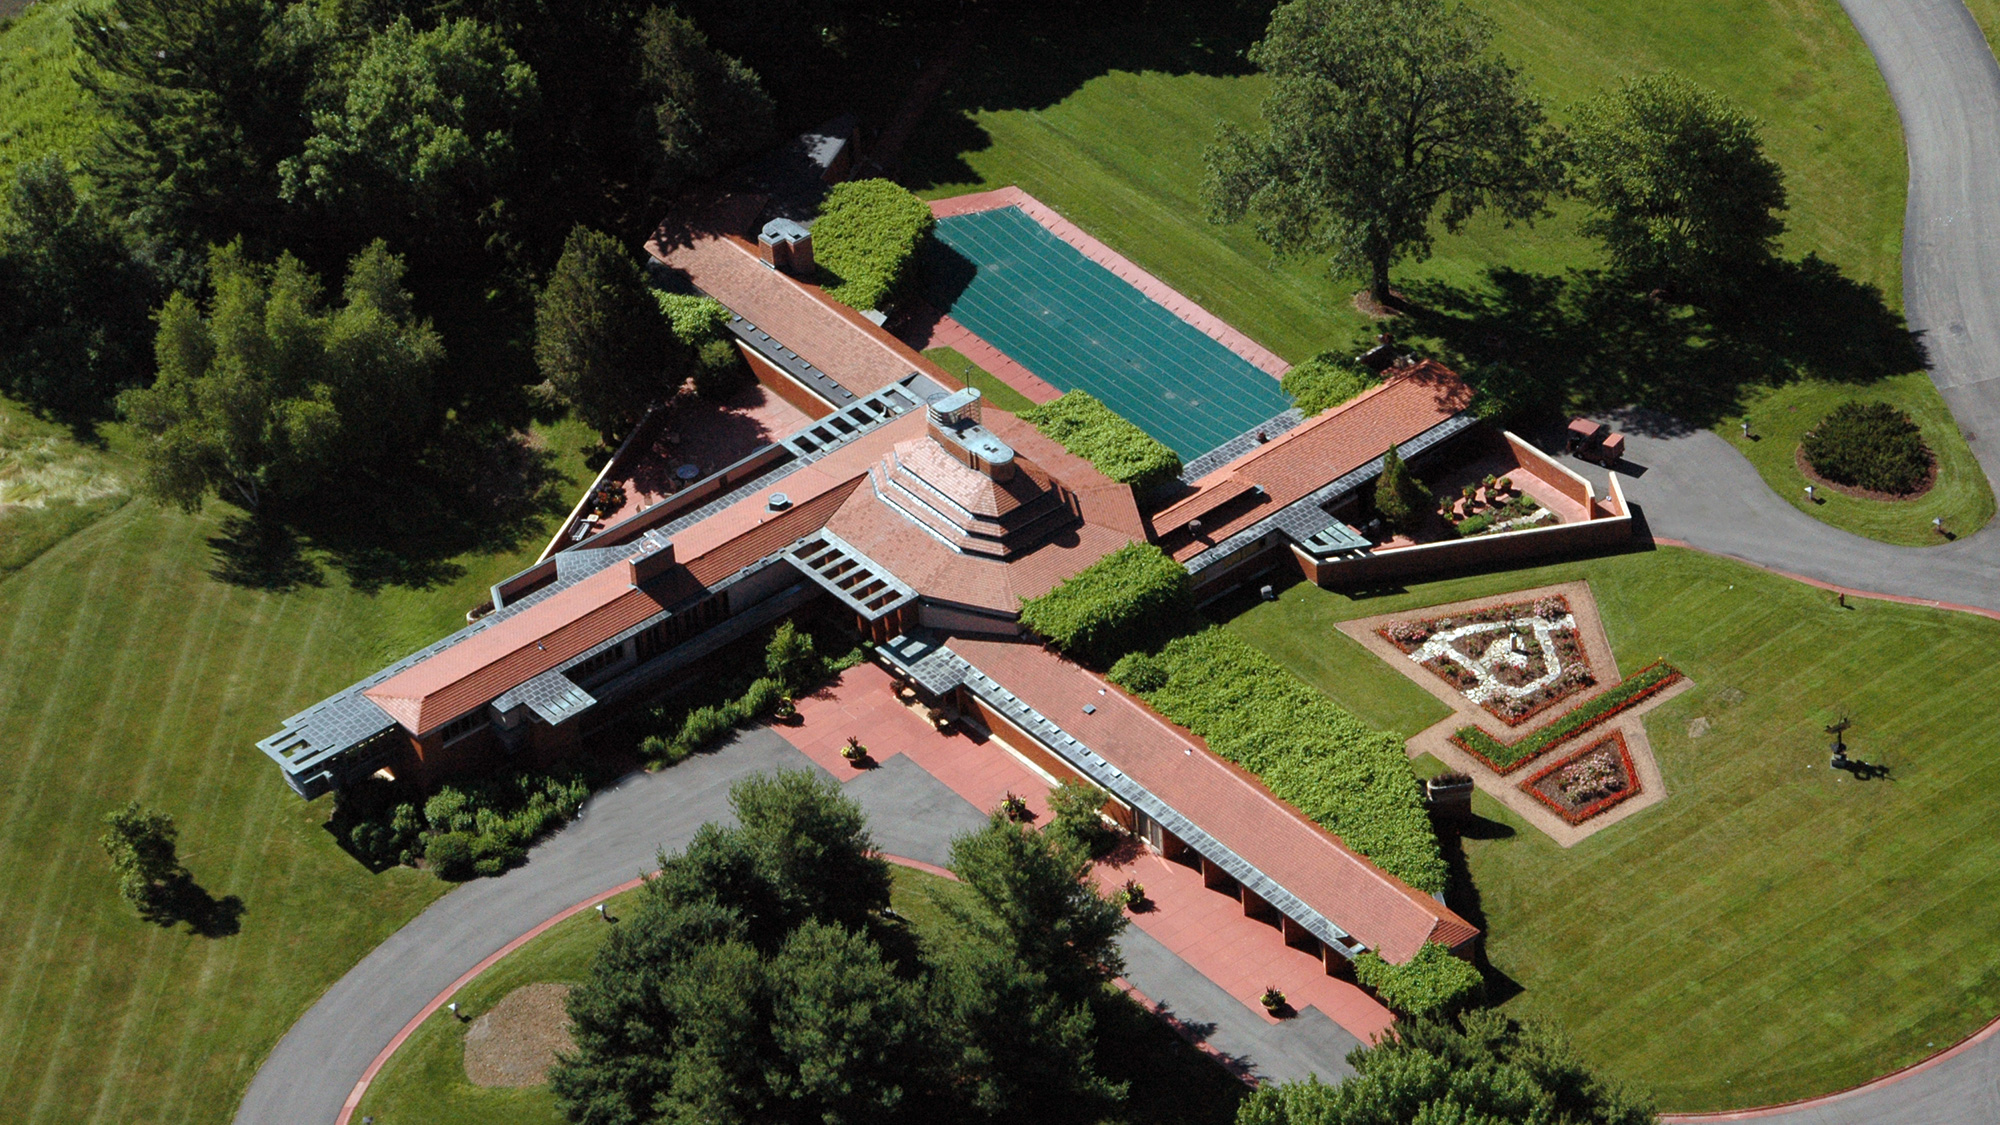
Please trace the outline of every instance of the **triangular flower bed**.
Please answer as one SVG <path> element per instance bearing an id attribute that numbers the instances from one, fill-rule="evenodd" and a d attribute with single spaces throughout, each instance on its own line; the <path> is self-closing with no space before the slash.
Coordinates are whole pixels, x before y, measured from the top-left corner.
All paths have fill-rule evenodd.
<path id="1" fill-rule="evenodd" d="M 1572 825 L 1577 825 L 1638 794 L 1642 788 L 1623 733 L 1616 730 L 1547 766 L 1520 784 L 1521 790 L 1528 793 Z"/>

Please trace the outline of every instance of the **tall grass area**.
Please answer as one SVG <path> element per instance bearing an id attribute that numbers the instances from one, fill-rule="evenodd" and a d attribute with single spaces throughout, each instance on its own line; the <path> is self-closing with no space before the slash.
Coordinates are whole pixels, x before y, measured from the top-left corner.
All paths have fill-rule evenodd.
<path id="1" fill-rule="evenodd" d="M 226 1122 L 270 1046 L 329 984 L 447 887 L 409 868 L 371 875 L 323 829 L 329 805 L 298 801 L 254 744 L 287 715 L 458 626 L 491 583 L 531 562 L 549 528 L 502 554 L 460 557 L 458 575 L 424 591 L 392 586 L 363 594 L 329 566 L 319 581 L 283 595 L 227 584 L 210 577 L 226 513 L 216 505 L 199 517 L 132 500 L 65 537 L 0 584 L 0 909 L 10 922 L 0 934 L 0 1100 L 8 1120 L 28 1122 Z M 143 924 L 119 898 L 98 840 L 103 812 L 136 797 L 178 818 L 184 863 L 210 895 L 241 899 L 240 931 L 213 938 Z M 595 438 L 574 423 L 542 431 L 572 494 L 588 478 L 580 451 Z M 128 476 L 131 468 L 109 453 L 111 471 Z"/>
<path id="2" fill-rule="evenodd" d="M 1295 362 L 1348 341 L 1364 321 L 1351 305 L 1355 281 L 1328 278 L 1317 263 L 1275 265 L 1248 225 L 1210 226 L 1200 205 L 1201 154 L 1220 118 L 1255 128 L 1266 83 L 1237 54 L 1261 33 L 1268 5 L 1211 5 L 1204 16 L 1115 29 L 1068 26 L 1044 39 L 1006 41 L 974 55 L 941 99 L 909 160 L 907 178 L 931 198 L 1016 183 L 1255 339 Z M 1499 49 L 1521 67 L 1560 120 L 1574 104 L 1626 76 L 1674 67 L 1736 99 L 1762 119 L 1770 152 L 1787 171 L 1792 200 L 1787 254 L 1817 251 L 1900 303 L 1900 242 L 1906 170 L 1897 117 L 1872 58 L 1835 0 L 1734 0 L 1664 5 L 1637 0 L 1474 0 L 1500 25 Z M 1398 269 L 1398 281 L 1438 280 L 1471 287 L 1494 265 L 1544 273 L 1599 263 L 1596 246 L 1576 233 L 1577 206 L 1562 205 L 1556 217 L 1531 229 L 1478 219 L 1460 235 L 1440 237 L 1432 262 Z"/>
<path id="3" fill-rule="evenodd" d="M 69 29 L 72 14 L 89 6 L 89 0 L 41 0 L 6 22 L 0 33 L 0 185 L 12 183 L 17 165 L 50 153 L 72 155 L 94 135 L 99 124 L 72 75 L 79 57 Z"/>
<path id="4" fill-rule="evenodd" d="M 1559 1021 L 1593 1065 L 1656 1093 L 1664 1110 L 1695 1111 L 1750 1106 L 1827 1093 L 1911 1064 L 1979 1028 L 2000 1008 L 2000 844 L 1990 827 L 2000 815 L 2000 743 L 1985 685 L 2000 623 L 1970 614 L 1854 599 L 1842 610 L 1828 593 L 1737 563 L 1673 548 L 1597 560 L 1436 582 L 1359 600 L 1298 584 L 1236 616 L 1227 627 L 1317 685 L 1348 694 L 1397 691 L 1408 680 L 1335 630 L 1334 622 L 1580 579 L 1589 580 L 1619 665 L 1629 671 L 1664 656 L 1696 685 L 1644 717 L 1666 786 L 1666 801 L 1566 849 L 1481 794 L 1477 830 L 1444 842 L 1455 867 L 1448 901 L 1484 930 L 1490 992 L 1511 1012 Z M 1889 768 L 1888 779 L 1862 781 L 1828 768 L 1826 726 L 1842 715 L 1853 719 L 1845 738 L 1854 759 Z M 1350 650 L 1340 662 L 1310 660 L 1314 648 Z"/>
<path id="5" fill-rule="evenodd" d="M 130 499 L 130 488 L 124 464 L 110 453 L 79 441 L 65 428 L 39 419 L 17 402 L 0 395 L 0 579 L 21 568 L 62 539 Z"/>

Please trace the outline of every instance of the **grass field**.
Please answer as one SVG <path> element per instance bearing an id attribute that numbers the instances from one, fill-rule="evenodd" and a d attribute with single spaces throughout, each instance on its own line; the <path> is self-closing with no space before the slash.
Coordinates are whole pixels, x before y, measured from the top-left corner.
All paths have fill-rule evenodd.
<path id="1" fill-rule="evenodd" d="M 2000 1009 L 2000 844 L 1989 828 L 2000 815 L 2000 743 L 1984 686 L 2000 624 L 1974 615 L 1853 599 L 1843 611 L 1822 591 L 1689 550 L 1662 551 L 1446 581 L 1361 601 L 1300 585 L 1239 615 L 1229 626 L 1344 702 L 1380 695 L 1413 726 L 1431 712 L 1395 700 L 1409 690 L 1405 677 L 1368 659 L 1334 628 L 1335 621 L 1578 579 L 1590 581 L 1619 664 L 1627 672 L 1665 656 L 1697 685 L 1646 717 L 1669 796 L 1664 803 L 1565 850 L 1481 795 L 1481 830 L 1467 834 L 1450 902 L 1483 928 L 1495 986 L 1509 1012 L 1558 1020 L 1592 1062 L 1657 1094 L 1664 1109 L 1691 1111 L 1756 1105 L 1829 1092 L 1910 1064 L 1977 1028 Z M 1843 714 L 1855 723 L 1846 736 L 1854 758 L 1890 768 L 1890 778 L 1865 782 L 1828 770 L 1824 726 Z M 1695 717 L 1710 725 L 1699 739 L 1689 735 Z"/>
<path id="2" fill-rule="evenodd" d="M 907 161 L 907 178 L 931 198 L 1016 183 L 1249 335 L 1293 361 L 1347 342 L 1363 322 L 1350 303 L 1354 282 L 1330 279 L 1311 262 L 1275 266 L 1246 224 L 1219 228 L 1204 221 L 1199 196 L 1202 151 L 1220 118 L 1255 127 L 1265 81 L 1247 72 L 1238 52 L 1264 30 L 1257 5 L 1210 5 L 1192 21 L 1163 16 L 1144 27 L 1067 26 L 1061 39 L 1003 42 L 974 56 L 942 98 Z M 1899 303 L 1901 226 L 1906 171 L 1896 116 L 1872 58 L 1834 0 L 1733 0 L 1664 6 L 1635 0 L 1480 0 L 1502 29 L 1498 47 L 1522 68 L 1559 119 L 1570 106 L 1625 76 L 1676 66 L 1742 103 L 1762 119 L 1770 152 L 1787 170 L 1792 199 L 1787 253 L 1816 250 Z M 1483 220 L 1440 240 L 1431 263 L 1399 268 L 1397 278 L 1475 286 L 1492 265 L 1547 273 L 1598 262 L 1597 251 L 1575 231 L 1577 208 L 1565 205 L 1556 218 L 1530 230 Z"/>
<path id="3" fill-rule="evenodd" d="M 68 25 L 72 14 L 86 6 L 85 0 L 41 0 L 17 16 L 0 33 L 0 185 L 11 185 L 17 165 L 52 152 L 71 156 L 94 136 L 99 124 L 75 84 L 72 74 L 78 58 Z"/>
<path id="4" fill-rule="evenodd" d="M 1807 381 L 1751 392 L 1743 414 L 1721 420 L 1714 428 L 1749 459 L 1773 490 L 1799 509 L 1831 525 L 1889 543 L 1924 547 L 1948 542 L 1931 528 L 1932 518 L 1942 518 L 1953 535 L 1969 535 L 1985 525 L 1995 513 L 1994 493 L 1926 373 L 1917 372 L 1884 379 L 1862 387 Z M 1880 501 L 1842 495 L 1829 489 L 1818 489 L 1817 503 L 1807 501 L 1804 491 L 1807 480 L 1797 467 L 1796 454 L 1802 437 L 1838 404 L 1852 400 L 1889 402 L 1913 417 L 1940 463 L 1936 483 L 1930 491 L 1911 501 Z M 1747 416 L 1756 440 L 1746 440 L 1739 425 Z"/>
<path id="5" fill-rule="evenodd" d="M 281 595 L 213 579 L 224 511 L 192 517 L 136 500 L 98 515 L 0 583 L 0 900 L 10 924 L 0 936 L 0 1100 L 7 1120 L 26 1122 L 227 1122 L 257 1064 L 301 1011 L 350 965 L 446 888 L 431 877 L 405 868 L 371 876 L 323 831 L 328 804 L 299 802 L 254 744 L 286 715 L 457 626 L 490 583 L 529 563 L 543 540 L 530 536 L 506 554 L 462 557 L 429 588 L 358 591 L 335 566 Z M 176 815 L 183 860 L 226 917 L 241 909 L 227 936 L 208 937 L 142 924 L 117 896 L 98 841 L 103 813 L 134 796 Z M 566 422 L 544 433 L 572 495 L 586 477 L 579 450 L 595 437 Z M 120 476 L 131 472 L 112 452 L 105 464 Z"/>
<path id="6" fill-rule="evenodd" d="M 118 457 L 76 440 L 66 428 L 38 419 L 15 401 L 0 395 L 0 579 L 21 568 L 57 542 L 126 502 L 131 494 Z"/>
<path id="7" fill-rule="evenodd" d="M 1016 413 L 1033 405 L 1031 400 L 953 348 L 937 347 L 925 350 L 922 354 L 967 385 L 980 390 L 984 398 L 998 408 L 1010 412 Z"/>
<path id="8" fill-rule="evenodd" d="M 442 1009 L 420 1025 L 379 1074 L 356 1112 L 386 1123 L 421 1122 L 425 1125 L 486 1125 L 497 1120 L 513 1125 L 561 1125 L 567 1120 L 547 1086 L 516 1089 L 480 1088 L 467 1080 L 464 1071 L 464 1026 Z M 1177 1037 L 1165 1024 L 1128 1001 L 1113 1006 L 1114 1020 L 1105 1037 L 1102 1065 L 1132 1083 L 1132 1106 L 1124 1119 L 1134 1122 L 1171 1122 L 1177 1125 L 1227 1125 L 1245 1088 L 1211 1060 Z M 454 997 L 468 1020 L 476 1019 L 517 988 L 537 982 L 580 983 L 587 978 L 590 961 L 609 929 L 592 911 L 562 922 L 496 964 Z M 953 883 L 927 873 L 897 866 L 891 903 L 924 940 L 937 940 L 945 921 L 931 895 L 953 893 Z M 636 892 L 630 892 L 611 903 L 613 917 Z"/>

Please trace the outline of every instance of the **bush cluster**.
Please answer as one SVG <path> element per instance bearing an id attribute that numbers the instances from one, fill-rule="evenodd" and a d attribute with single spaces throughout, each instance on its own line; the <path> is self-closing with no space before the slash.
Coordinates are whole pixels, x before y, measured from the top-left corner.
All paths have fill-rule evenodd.
<path id="1" fill-rule="evenodd" d="M 1379 377 L 1349 358 L 1334 352 L 1323 352 L 1291 368 L 1281 379 L 1281 388 L 1295 400 L 1295 406 L 1308 418 L 1347 402 L 1380 382 Z"/>
<path id="2" fill-rule="evenodd" d="M 1428 942 L 1408 962 L 1393 965 L 1371 950 L 1361 953 L 1354 962 L 1357 982 L 1373 991 L 1381 1002 L 1403 1017 L 1442 1016 L 1461 1009 L 1478 996 L 1483 987 L 1483 979 L 1476 966 L 1456 956 L 1440 943 Z"/>
<path id="3" fill-rule="evenodd" d="M 1830 481 L 1848 486 L 1897 495 L 1911 494 L 1922 488 L 1933 466 L 1933 458 L 1916 425 L 1906 413 L 1885 402 L 1866 403 L 1850 401 L 1840 405 L 1802 439 L 1802 449 L 1813 470 Z"/>
<path id="4" fill-rule="evenodd" d="M 1468 726 L 1454 732 L 1453 740 L 1498 770 L 1505 772 L 1678 680 L 1683 674 L 1669 663 L 1657 662 L 1641 670 L 1604 693 L 1580 705 L 1555 721 L 1511 744 L 1503 743 L 1478 727 Z"/>
<path id="5" fill-rule="evenodd" d="M 691 349 L 694 355 L 693 380 L 697 393 L 711 399 L 725 397 L 743 384 L 748 375 L 748 368 L 727 326 L 733 314 L 717 300 L 703 296 L 671 293 L 656 290 L 654 295 L 676 338 Z"/>
<path id="6" fill-rule="evenodd" d="M 811 634 L 786 620 L 774 631 L 761 656 L 762 677 L 746 668 L 731 676 L 727 667 L 711 673 L 710 677 L 726 684 L 744 684 L 741 690 L 719 701 L 695 706 L 677 720 L 669 720 L 667 708 L 656 708 L 652 717 L 656 726 L 664 728 L 644 736 L 637 749 L 643 760 L 656 765 L 674 765 L 735 731 L 774 714 L 782 701 L 798 696 L 820 682 L 858 663 L 863 656 L 859 648 L 835 659 L 821 655 Z"/>
<path id="7" fill-rule="evenodd" d="M 573 818 L 590 793 L 590 785 L 579 775 L 553 776 L 525 771 L 464 786 L 445 786 L 418 808 L 409 802 L 396 806 L 387 825 L 371 820 L 352 828 L 350 836 L 358 851 L 393 852 L 393 862 L 412 863 L 421 855 L 433 873 L 449 882 L 497 875 L 524 860 L 529 844 Z"/>
<path id="8" fill-rule="evenodd" d="M 1085 458 L 1110 480 L 1130 485 L 1139 495 L 1178 476 L 1182 468 L 1178 454 L 1085 392 L 1077 390 L 1019 412 L 1019 416 L 1074 455 Z"/>
<path id="9" fill-rule="evenodd" d="M 931 234 L 936 222 L 927 204 L 905 189 L 885 179 L 864 179 L 835 184 L 823 202 L 811 232 L 816 266 L 828 276 L 828 294 L 857 310 L 878 309 L 905 280 L 912 260 Z"/>
<path id="10" fill-rule="evenodd" d="M 1214 627 L 1168 642 L 1158 654 L 1127 656 L 1111 669 L 1110 679 L 1142 695 L 1166 716 L 1204 738 L 1215 752 L 1258 775 L 1268 788 L 1380 867 L 1420 891 L 1436 893 L 1445 886 L 1446 867 L 1400 739 L 1374 730 L 1234 635 Z"/>
<path id="11" fill-rule="evenodd" d="M 1110 554 L 1040 597 L 1022 601 L 1021 622 L 1075 659 L 1103 668 L 1132 650 L 1154 648 L 1183 627 L 1194 616 L 1187 571 L 1152 544 L 1132 543 Z"/>

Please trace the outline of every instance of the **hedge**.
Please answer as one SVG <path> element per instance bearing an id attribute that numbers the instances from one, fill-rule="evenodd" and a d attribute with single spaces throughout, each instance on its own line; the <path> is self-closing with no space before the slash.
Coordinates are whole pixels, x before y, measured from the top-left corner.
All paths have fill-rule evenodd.
<path id="1" fill-rule="evenodd" d="M 1424 893 L 1443 891 L 1447 869 L 1401 740 L 1371 728 L 1235 635 L 1213 627 L 1166 643 L 1157 655 L 1128 657 L 1112 669 L 1110 678 L 1142 696 L 1170 719 L 1202 736 L 1215 752 L 1253 772 L 1271 790 L 1386 871 Z"/>
<path id="2" fill-rule="evenodd" d="M 1291 368 L 1281 379 L 1281 388 L 1296 401 L 1294 405 L 1308 418 L 1348 401 L 1379 383 L 1380 378 L 1351 360 L 1332 352 L 1323 352 Z"/>
<path id="3" fill-rule="evenodd" d="M 1662 660 L 1641 670 L 1604 693 L 1582 704 L 1551 723 L 1511 744 L 1501 742 L 1477 726 L 1460 727 L 1451 737 L 1454 742 L 1502 773 L 1507 773 L 1549 749 L 1681 679 L 1683 673 Z"/>
<path id="4" fill-rule="evenodd" d="M 1399 965 L 1389 963 L 1373 951 L 1362 952 L 1354 961 L 1357 982 L 1374 992 L 1382 1003 L 1401 1015 L 1413 1017 L 1447 1014 L 1468 1004 L 1483 989 L 1483 979 L 1477 967 L 1453 954 L 1442 944 L 1432 942 L 1424 944 L 1408 962 Z"/>
<path id="5" fill-rule="evenodd" d="M 1074 659 L 1103 668 L 1133 650 L 1155 647 L 1186 626 L 1194 614 L 1186 569 L 1149 543 L 1132 543 L 1109 554 L 1040 597 L 1021 601 L 1020 621 Z"/>
<path id="6" fill-rule="evenodd" d="M 1085 392 L 1075 389 L 1054 400 L 1022 411 L 1018 415 L 1073 454 L 1087 459 L 1110 480 L 1130 485 L 1140 495 L 1178 476 L 1182 468 L 1178 454 Z"/>
<path id="7" fill-rule="evenodd" d="M 828 294 L 857 310 L 877 310 L 904 279 L 912 259 L 931 234 L 936 222 L 927 204 L 905 189 L 885 179 L 864 179 L 835 184 L 822 204 L 811 232 L 816 266 L 829 276 Z"/>
<path id="8" fill-rule="evenodd" d="M 1852 401 L 1837 406 L 1800 443 L 1807 461 L 1818 474 L 1835 483 L 1895 495 L 1906 495 L 1920 490 L 1929 478 L 1934 460 L 1917 427 L 1906 413 L 1885 402 L 1864 403 Z"/>

